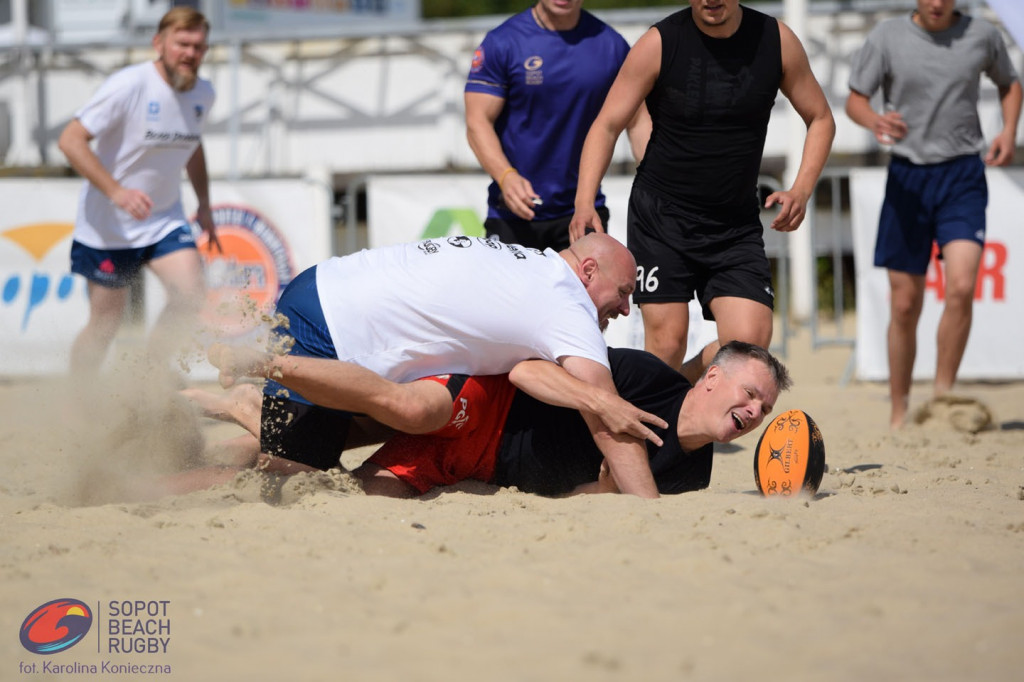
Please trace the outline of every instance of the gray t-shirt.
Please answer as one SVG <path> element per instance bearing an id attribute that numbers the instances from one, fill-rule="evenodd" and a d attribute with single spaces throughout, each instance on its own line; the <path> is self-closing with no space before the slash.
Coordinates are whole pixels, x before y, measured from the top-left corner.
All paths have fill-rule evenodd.
<path id="1" fill-rule="evenodd" d="M 998 29 L 986 20 L 958 14 L 955 24 L 945 31 L 932 33 L 915 24 L 909 15 L 882 22 L 870 32 L 864 45 L 853 57 L 849 82 L 850 89 L 869 97 L 881 87 L 886 111 L 899 111 L 908 126 L 907 136 L 893 144 L 892 152 L 915 163 L 931 164 L 982 151 L 985 146 L 978 115 L 980 74 L 985 73 L 997 86 L 1006 87 L 1018 78 Z"/>

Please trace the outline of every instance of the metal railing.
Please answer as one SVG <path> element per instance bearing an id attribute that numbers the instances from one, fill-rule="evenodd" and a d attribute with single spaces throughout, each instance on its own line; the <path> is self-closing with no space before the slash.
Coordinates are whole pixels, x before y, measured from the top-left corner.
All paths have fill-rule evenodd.
<path id="1" fill-rule="evenodd" d="M 829 346 L 855 347 L 856 337 L 846 332 L 848 300 L 855 300 L 854 292 L 848 291 L 847 272 L 847 257 L 852 254 L 852 230 L 848 197 L 850 167 L 831 167 L 824 170 L 809 204 L 810 218 L 801 229 L 809 229 L 811 233 L 811 263 L 805 265 L 810 268 L 812 285 L 810 314 L 807 321 L 813 349 Z M 790 314 L 791 273 L 794 267 L 788 234 L 778 233 L 766 228 L 764 236 L 766 251 L 776 262 L 776 315 L 778 323 L 771 350 L 784 358 L 788 352 L 788 341 L 796 331 L 796 322 Z M 832 313 L 831 324 L 826 331 L 820 297 L 821 281 L 817 260 L 823 256 L 828 257 L 831 265 L 832 283 L 830 294 Z M 761 175 L 758 181 L 764 196 L 783 187 L 776 177 Z M 852 359 L 844 374 L 842 384 L 847 383 L 853 370 Z M 762 214 L 762 221 L 767 227 L 773 215 L 767 211 Z M 827 198 L 821 195 L 828 191 Z"/>

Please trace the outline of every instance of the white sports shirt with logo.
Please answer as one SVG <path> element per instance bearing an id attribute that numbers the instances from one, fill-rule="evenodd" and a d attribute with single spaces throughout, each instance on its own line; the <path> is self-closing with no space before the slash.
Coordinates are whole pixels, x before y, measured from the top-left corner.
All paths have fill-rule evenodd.
<path id="1" fill-rule="evenodd" d="M 111 249 L 143 247 L 157 242 L 178 226 L 187 223 L 181 204 L 180 188 L 184 166 L 200 143 L 200 136 L 215 98 L 212 84 L 200 78 L 188 92 L 177 92 L 162 78 L 152 61 L 127 67 L 111 75 L 75 116 L 94 137 L 94 150 L 100 162 L 122 186 L 145 191 L 153 202 L 152 214 L 147 220 L 138 221 L 117 207 L 87 180 L 80 195 L 74 239 L 92 248 Z"/>
<path id="2" fill-rule="evenodd" d="M 539 251 L 479 238 L 457 236 L 367 250 L 318 264 L 316 279 L 322 309 L 339 359 L 366 367 L 394 381 L 405 382 L 426 376 L 451 373 L 482 375 L 507 373 L 519 361 L 534 358 L 555 361 L 564 356 L 580 356 L 609 367 L 607 347 L 598 324 L 597 310 L 578 276 L 554 250 Z"/>

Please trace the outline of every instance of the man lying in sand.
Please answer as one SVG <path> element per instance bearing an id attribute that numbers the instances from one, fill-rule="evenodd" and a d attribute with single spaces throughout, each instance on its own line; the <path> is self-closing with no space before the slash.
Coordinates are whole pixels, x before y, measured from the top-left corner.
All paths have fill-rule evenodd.
<path id="1" fill-rule="evenodd" d="M 283 291 L 276 309 L 279 325 L 273 332 L 282 340 L 270 350 L 288 357 L 310 357 L 354 363 L 392 381 L 403 382 L 445 373 L 488 375 L 508 372 L 519 361 L 536 358 L 556 363 L 578 379 L 610 393 L 615 392 L 602 331 L 610 318 L 629 314 L 629 298 L 635 287 L 635 262 L 629 251 L 612 237 L 596 233 L 585 236 L 561 252 L 534 250 L 486 239 L 457 236 L 373 249 L 327 260 L 297 275 Z M 276 375 L 262 375 L 267 379 L 262 406 L 261 451 L 286 458 L 301 450 L 304 457 L 335 458 L 345 442 L 351 414 L 335 408 L 332 395 L 346 387 L 321 381 L 307 387 L 312 393 L 279 385 Z M 593 414 L 583 413 L 618 485 L 625 491 L 650 498 L 658 496 L 641 439 L 651 433 L 639 420 L 631 431 L 641 438 L 613 437 Z"/>
<path id="2" fill-rule="evenodd" d="M 445 425 L 429 433 L 394 435 L 354 472 L 367 494 L 409 497 L 469 479 L 546 495 L 588 492 L 619 492 L 578 410 L 602 411 L 601 402 L 610 399 L 546 361 L 526 361 L 516 366 L 510 374 L 475 377 L 448 375 L 398 385 L 367 371 L 352 393 L 380 396 L 372 406 L 371 415 L 393 426 L 406 424 L 417 430 L 443 412 Z M 663 444 L 647 444 L 648 459 L 660 494 L 676 494 L 709 486 L 714 442 L 728 442 L 757 428 L 771 411 L 780 392 L 792 386 L 788 371 L 773 355 L 757 346 L 735 341 L 722 347 L 694 388 L 680 374 L 649 353 L 630 349 L 609 350 L 613 376 L 621 398 L 663 419 L 671 426 L 662 432 Z M 196 390 L 185 391 L 210 416 L 235 421 L 251 432 L 247 464 L 284 474 L 327 468 L 298 458 L 290 461 L 257 453 L 260 391 L 253 385 L 242 384 L 223 397 Z M 278 381 L 287 386 L 314 376 L 323 359 L 302 358 L 281 368 Z M 178 481 L 176 491 L 228 481 L 237 471 L 227 468 L 187 474 Z M 515 387 L 529 383 L 534 396 Z"/>

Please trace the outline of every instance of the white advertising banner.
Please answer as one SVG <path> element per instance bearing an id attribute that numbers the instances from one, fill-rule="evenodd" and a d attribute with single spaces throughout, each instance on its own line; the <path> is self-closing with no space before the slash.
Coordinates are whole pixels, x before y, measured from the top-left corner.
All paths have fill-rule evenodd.
<path id="1" fill-rule="evenodd" d="M 1015 256 L 1024 255 L 1024 232 L 1021 228 L 1021 216 L 1024 205 L 1024 171 L 988 169 L 989 201 L 987 212 L 987 241 L 982 260 L 975 297 L 972 329 L 958 376 L 962 379 L 998 380 L 1024 378 L 1024 355 L 1020 351 L 1024 335 L 1024 269 L 1013 265 Z M 873 265 L 875 239 L 887 174 L 884 168 L 854 169 L 851 174 L 851 205 L 856 276 L 857 314 L 856 360 L 858 377 L 865 380 L 888 380 L 887 335 L 889 317 L 889 291 L 886 270 Z M 932 379 L 935 371 L 937 326 L 943 309 L 944 281 L 941 261 L 933 257 L 927 273 L 924 304 L 917 332 L 917 352 L 913 375 L 916 380 Z"/>
<path id="2" fill-rule="evenodd" d="M 450 234 L 484 236 L 483 222 L 487 214 L 487 189 L 490 179 L 484 175 L 390 175 L 368 177 L 367 196 L 369 245 L 375 247 L 430 238 L 442 238 Z M 602 185 L 610 215 L 609 234 L 626 243 L 626 216 L 632 177 L 612 177 L 605 178 Z M 643 326 L 637 306 L 632 305 L 630 316 L 610 321 L 605 337 L 611 347 L 643 348 Z M 690 303 L 690 321 L 687 358 L 718 336 L 715 324 L 702 319 L 700 305 L 695 301 Z"/>
<path id="3" fill-rule="evenodd" d="M 28 375 L 61 371 L 67 368 L 69 347 L 74 337 L 87 320 L 88 308 L 84 278 L 70 275 L 69 262 L 71 238 L 80 182 L 72 180 L 33 179 L 0 181 L 0 205 L 5 206 L 0 218 L 0 375 Z"/>
<path id="4" fill-rule="evenodd" d="M 69 252 L 81 181 L 72 179 L 14 179 L 0 181 L 0 205 L 6 207 L 0 219 L 0 376 L 50 374 L 67 371 L 70 344 L 89 316 L 85 279 L 69 273 Z M 272 308 L 281 289 L 299 271 L 331 256 L 331 189 L 322 179 L 210 182 L 214 216 L 224 253 L 211 253 L 201 238 L 209 294 L 203 317 L 212 336 L 229 339 L 251 334 L 259 323 L 258 311 Z M 144 304 L 146 321 L 150 324 L 163 307 L 164 293 L 154 276 L 147 274 Z M 186 213 L 191 215 L 196 205 L 190 186 L 182 186 Z M 213 369 L 198 362 L 202 377 Z"/>

